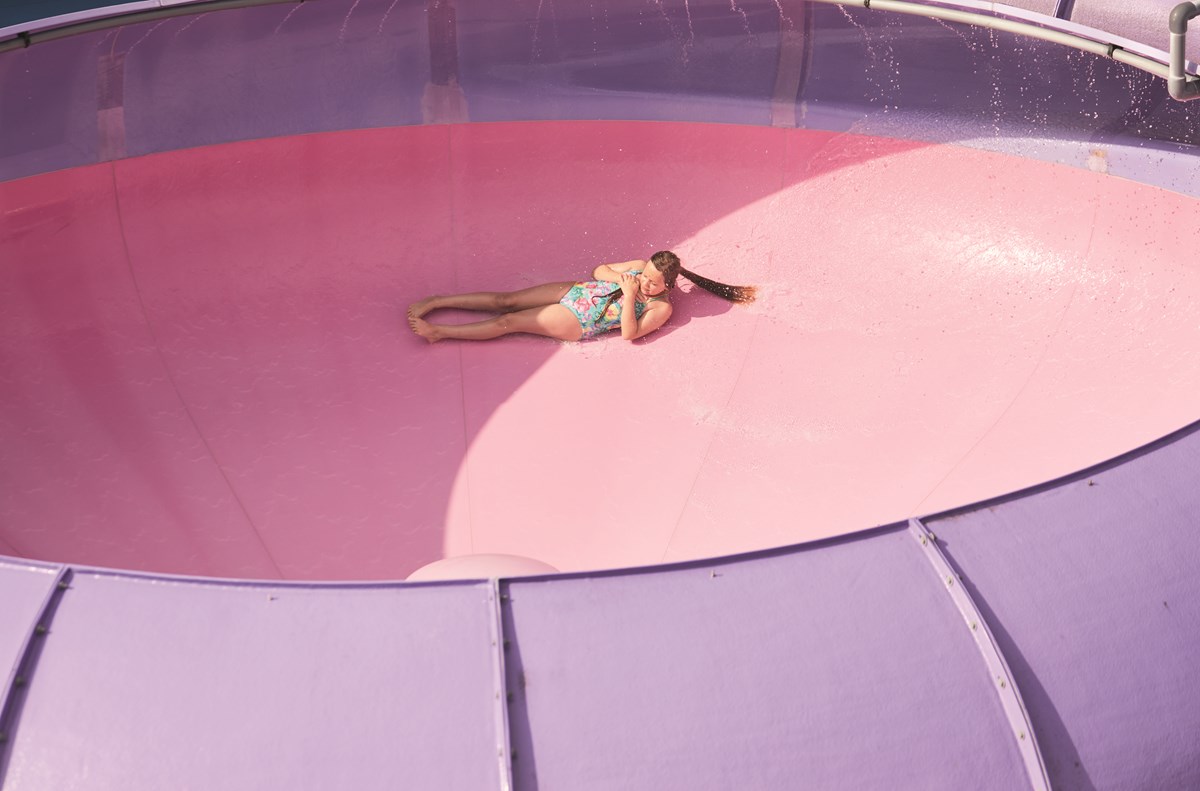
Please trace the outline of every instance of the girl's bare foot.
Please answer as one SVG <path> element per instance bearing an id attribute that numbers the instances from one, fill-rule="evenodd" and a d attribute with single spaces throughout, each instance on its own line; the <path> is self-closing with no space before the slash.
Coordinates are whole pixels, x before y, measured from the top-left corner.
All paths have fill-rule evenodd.
<path id="1" fill-rule="evenodd" d="M 438 331 L 436 326 L 416 316 L 409 315 L 409 322 L 413 332 L 426 340 L 430 343 L 434 343 L 442 339 L 442 335 Z"/>
<path id="2" fill-rule="evenodd" d="M 411 304 L 408 309 L 408 316 L 412 319 L 418 319 L 422 317 L 432 309 L 434 304 L 438 300 L 438 296 L 430 296 Z"/>

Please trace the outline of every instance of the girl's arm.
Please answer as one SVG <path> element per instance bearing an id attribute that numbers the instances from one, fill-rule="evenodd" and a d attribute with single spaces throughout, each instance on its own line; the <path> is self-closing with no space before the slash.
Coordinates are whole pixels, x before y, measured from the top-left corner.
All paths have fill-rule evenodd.
<path id="1" fill-rule="evenodd" d="M 593 278 L 599 281 L 619 283 L 621 274 L 632 269 L 637 269 L 641 270 L 645 268 L 647 262 L 640 260 L 626 261 L 628 262 L 600 264 L 593 272 Z"/>
<path id="2" fill-rule="evenodd" d="M 625 274 L 619 277 L 624 296 L 621 312 L 621 330 L 622 338 L 631 341 L 644 336 L 660 328 L 670 316 L 672 311 L 670 303 L 666 302 L 651 303 L 645 307 L 641 320 L 637 319 L 635 307 L 637 283 L 632 275 Z"/>

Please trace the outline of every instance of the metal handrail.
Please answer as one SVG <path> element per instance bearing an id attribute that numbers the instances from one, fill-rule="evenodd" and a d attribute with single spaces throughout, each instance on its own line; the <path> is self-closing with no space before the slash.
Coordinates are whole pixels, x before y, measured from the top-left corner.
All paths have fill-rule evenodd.
<path id="1" fill-rule="evenodd" d="M 91 12 L 67 15 L 69 22 L 41 29 L 22 30 L 9 39 L 0 42 L 0 53 L 13 50 L 26 48 L 32 45 L 84 33 L 143 22 L 188 15 L 253 6 L 290 3 L 299 4 L 312 0 L 195 0 L 179 0 L 171 5 L 154 6 L 131 12 L 120 10 L 134 4 L 96 8 Z"/>
<path id="2" fill-rule="evenodd" d="M 1121 62 L 1165 79 L 1170 71 L 1167 64 L 1149 57 L 1133 52 L 1114 42 L 1108 42 L 1051 27 L 999 16 L 938 6 L 932 6 L 906 0 L 810 0 L 814 2 L 906 14 L 966 24 L 1020 35 L 1063 45 Z M 1052 17 L 1046 17 L 1047 24 L 1058 20 Z"/>
<path id="3" fill-rule="evenodd" d="M 1055 43 L 1121 62 L 1167 80 L 1170 95 L 1181 102 L 1200 98 L 1200 77 L 1188 73 L 1185 49 L 1187 22 L 1200 14 L 1200 0 L 1186 0 L 1174 8 L 1169 17 L 1170 43 L 1167 63 L 1131 51 L 1119 44 L 1053 28 L 1056 17 L 1047 17 L 1044 25 L 993 14 L 988 14 L 904 0 L 810 0 L 817 3 L 886 11 L 977 26 Z M 175 4 L 129 13 L 111 15 L 114 8 L 98 9 L 94 18 L 42 30 L 18 32 L 13 38 L 0 42 L 0 53 L 80 33 L 168 17 L 259 5 L 308 2 L 312 0 L 210 0 L 206 1 L 175 0 Z"/>

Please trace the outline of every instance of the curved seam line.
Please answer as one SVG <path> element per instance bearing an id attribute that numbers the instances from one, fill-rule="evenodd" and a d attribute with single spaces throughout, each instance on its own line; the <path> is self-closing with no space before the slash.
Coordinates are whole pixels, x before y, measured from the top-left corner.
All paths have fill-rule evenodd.
<path id="1" fill-rule="evenodd" d="M 714 424 L 712 433 L 708 441 L 701 461 L 698 466 L 691 485 L 681 507 L 674 526 L 659 560 L 665 561 L 671 545 L 677 533 L 697 485 L 700 476 L 706 467 L 711 449 L 719 430 L 719 425 Z M 723 406 L 722 411 L 727 408 L 737 390 L 744 371 L 748 355 L 758 329 L 760 316 L 755 316 L 754 325 L 736 377 Z"/>
<path id="2" fill-rule="evenodd" d="M 941 587 L 971 632 L 972 640 L 987 669 L 989 685 L 1000 700 L 1000 704 L 1032 788 L 1036 791 L 1050 791 L 1050 782 L 1047 774 L 1045 757 L 1038 740 L 1028 707 L 1016 681 L 1016 677 L 978 604 L 966 586 L 961 575 L 941 548 L 935 535 L 919 518 L 909 518 L 908 523 L 908 534 L 920 543 L 922 553 L 941 579 Z M 991 682 L 993 672 L 997 677 Z"/>
<path id="3" fill-rule="evenodd" d="M 913 514 L 953 475 L 995 429 L 1018 401 L 1042 366 L 1050 348 L 1061 332 L 1065 319 L 1074 303 L 1079 288 L 1079 277 L 1073 281 L 1071 293 L 1054 329 L 1043 346 L 1040 356 L 1023 383 L 1009 402 L 992 423 L 960 457 L 951 468 L 923 497 L 908 513 Z M 1081 276 L 1087 272 L 1087 261 L 1090 254 L 1094 237 L 1096 208 L 1093 215 L 1092 227 L 1083 257 L 1083 270 Z"/>
<path id="4" fill-rule="evenodd" d="M 473 504 L 470 469 L 470 441 L 467 406 L 467 391 L 465 383 L 465 369 L 463 359 L 463 344 L 459 343 L 456 346 L 459 374 L 463 452 L 461 469 L 466 488 L 468 547 L 471 554 L 475 553 Z M 451 245 L 453 249 L 458 250 L 457 236 L 458 232 L 456 190 L 455 181 L 453 177 L 455 124 L 446 124 L 446 142 L 447 172 L 450 173 L 449 210 Z M 457 271 L 458 258 L 454 255 L 455 267 Z M 445 534 L 443 540 L 443 552 L 445 555 Z M 447 529 L 443 526 L 444 534 Z"/>
<path id="5" fill-rule="evenodd" d="M 707 464 L 712 445 L 715 441 L 719 427 L 714 425 L 713 432 L 708 441 L 702 458 L 687 494 L 682 503 L 674 526 L 665 545 L 660 561 L 665 560 L 691 500 L 700 476 Z M 727 408 L 738 388 L 759 326 L 761 317 L 756 315 L 746 350 L 743 354 L 737 375 L 722 408 Z M 786 189 L 786 167 L 788 163 L 788 144 L 787 129 L 779 128 L 778 135 L 781 139 L 779 182 L 776 195 Z M 767 256 L 768 270 L 773 263 L 773 250 L 769 250 Z"/>
<path id="6" fill-rule="evenodd" d="M 285 578 L 283 573 L 263 538 L 258 528 L 218 459 L 207 439 L 201 431 L 195 418 L 181 393 L 161 347 L 161 343 L 149 316 L 132 262 L 132 258 L 127 241 L 116 174 L 116 163 L 109 163 L 119 230 L 128 271 L 146 327 L 153 341 L 155 350 L 166 377 L 193 429 L 227 486 L 231 495 L 246 519 L 265 554 L 280 578 Z"/>

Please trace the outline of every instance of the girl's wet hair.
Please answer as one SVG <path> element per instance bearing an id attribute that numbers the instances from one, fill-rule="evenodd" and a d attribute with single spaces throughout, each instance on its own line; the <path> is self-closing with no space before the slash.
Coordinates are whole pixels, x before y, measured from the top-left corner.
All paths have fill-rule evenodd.
<path id="1" fill-rule="evenodd" d="M 756 294 L 756 288 L 752 286 L 731 286 L 693 273 L 683 268 L 679 257 L 671 251 L 659 251 L 652 255 L 650 261 L 663 276 L 667 290 L 674 289 L 677 277 L 682 275 L 700 287 L 727 300 L 738 303 L 748 303 L 754 301 Z M 610 305 L 620 300 L 624 294 L 620 287 L 607 294 L 599 315 L 604 315 Z"/>
<path id="2" fill-rule="evenodd" d="M 698 286 L 729 301 L 740 303 L 748 303 L 754 301 L 756 294 L 756 288 L 752 286 L 735 286 L 722 283 L 696 274 L 682 267 L 679 257 L 671 251 L 659 251 L 652 255 L 650 261 L 663 276 L 668 289 L 674 289 L 677 275 L 682 275 Z"/>

